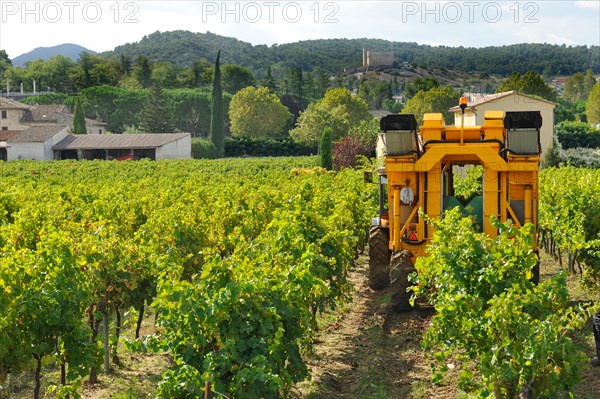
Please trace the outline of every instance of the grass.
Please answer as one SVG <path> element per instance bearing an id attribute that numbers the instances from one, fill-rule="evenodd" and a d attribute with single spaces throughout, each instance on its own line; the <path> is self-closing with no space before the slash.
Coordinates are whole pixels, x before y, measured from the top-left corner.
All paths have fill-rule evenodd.
<path id="1" fill-rule="evenodd" d="M 385 386 L 385 380 L 384 375 L 381 371 L 384 367 L 384 351 L 386 348 L 386 342 L 385 335 L 382 329 L 379 325 L 372 325 L 366 328 L 367 339 L 372 345 L 370 349 L 371 353 L 368 354 L 371 360 L 364 371 L 359 377 L 358 382 L 358 392 L 363 398 L 379 399 L 383 399 L 387 398 L 387 390 Z M 361 353 L 361 356 L 366 356 L 366 353 Z"/>

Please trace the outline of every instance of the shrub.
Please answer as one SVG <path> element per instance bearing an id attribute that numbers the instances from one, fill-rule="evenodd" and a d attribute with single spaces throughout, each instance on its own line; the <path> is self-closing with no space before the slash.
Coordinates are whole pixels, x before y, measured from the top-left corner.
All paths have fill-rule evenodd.
<path id="1" fill-rule="evenodd" d="M 578 147 L 593 148 L 600 148 L 600 130 L 584 122 L 579 122 L 565 121 L 558 124 L 554 127 L 555 135 L 562 146 L 563 149 L 578 148 Z"/>
<path id="2" fill-rule="evenodd" d="M 342 139 L 335 143 L 333 151 L 333 165 L 335 170 L 340 170 L 344 168 L 353 168 L 357 166 L 357 157 L 361 156 L 373 156 L 374 145 L 365 143 L 364 141 L 361 141 L 359 137 L 354 135 L 349 135 L 342 138 Z"/>
<path id="3" fill-rule="evenodd" d="M 563 150 L 555 138 L 553 147 L 546 157 L 544 163 L 544 167 L 559 167 L 569 165 L 577 167 L 596 169 L 600 169 L 600 149 L 586 148 L 571 148 Z"/>
<path id="4" fill-rule="evenodd" d="M 196 159 L 217 159 L 217 153 L 216 149 L 214 145 L 210 140 L 202 139 L 192 139 L 192 157 Z"/>

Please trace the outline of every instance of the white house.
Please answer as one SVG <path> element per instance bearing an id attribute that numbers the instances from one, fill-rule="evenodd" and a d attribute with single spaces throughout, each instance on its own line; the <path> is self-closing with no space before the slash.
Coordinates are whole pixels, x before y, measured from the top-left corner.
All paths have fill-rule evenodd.
<path id="1" fill-rule="evenodd" d="M 468 102 L 465 111 L 465 126 L 482 125 L 484 121 L 484 117 L 485 111 L 492 110 L 508 112 L 513 111 L 540 111 L 542 118 L 542 126 L 540 130 L 540 139 L 542 151 L 542 156 L 548 153 L 552 147 L 553 143 L 554 109 L 557 105 L 553 102 L 512 91 L 499 93 L 473 98 Z M 460 126 L 461 122 L 461 110 L 458 105 L 449 109 L 454 113 L 456 126 Z"/>
<path id="2" fill-rule="evenodd" d="M 21 131 L 13 131 L 5 132 L 5 140 L 0 142 L 0 150 L 3 159 L 10 160 L 26 159 L 39 160 L 51 160 L 54 156 L 52 147 L 68 136 L 68 127 L 61 125 L 46 125 L 44 126 L 33 126 Z"/>

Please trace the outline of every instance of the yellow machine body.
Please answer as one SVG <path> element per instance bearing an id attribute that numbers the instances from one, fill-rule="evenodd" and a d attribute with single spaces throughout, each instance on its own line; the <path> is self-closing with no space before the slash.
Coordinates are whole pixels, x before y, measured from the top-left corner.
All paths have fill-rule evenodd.
<path id="1" fill-rule="evenodd" d="M 419 216 L 419 208 L 430 218 L 437 218 L 454 203 L 452 178 L 454 166 L 479 165 L 483 167 L 482 195 L 473 201 L 479 211 L 477 215 L 482 231 L 493 237 L 498 233 L 491 223 L 490 218 L 495 215 L 502 222 L 510 219 L 518 226 L 528 223 L 537 224 L 538 200 L 538 173 L 540 161 L 539 140 L 539 128 L 529 128 L 527 141 L 535 141 L 536 129 L 538 146 L 532 150 L 531 143 L 511 150 L 511 138 L 516 148 L 519 144 L 520 133 L 513 133 L 514 138 L 510 137 L 511 129 L 506 128 L 505 114 L 501 111 L 486 111 L 483 126 L 445 126 L 442 114 L 425 114 L 423 124 L 414 134 L 413 151 L 400 155 L 385 155 L 385 173 L 387 177 L 387 196 L 388 212 L 387 221 L 382 220 L 382 225 L 387 224 L 389 231 L 389 248 L 392 252 L 408 250 L 413 254 L 413 262 L 417 257 L 426 256 L 426 245 L 433 237 L 433 228 Z"/>

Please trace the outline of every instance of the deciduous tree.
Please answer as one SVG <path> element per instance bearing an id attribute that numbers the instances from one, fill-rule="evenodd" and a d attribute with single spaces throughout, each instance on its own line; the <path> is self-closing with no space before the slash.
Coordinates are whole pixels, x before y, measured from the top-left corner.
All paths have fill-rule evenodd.
<path id="1" fill-rule="evenodd" d="M 565 121 L 587 121 L 587 118 L 585 114 L 586 100 L 570 101 L 560 96 L 557 100 L 558 105 L 554 112 L 555 118 L 555 124 Z"/>
<path id="2" fill-rule="evenodd" d="M 163 88 L 172 88 L 176 81 L 176 73 L 172 65 L 168 63 L 164 62 L 157 63 L 152 69 L 151 78 L 152 85 L 153 83 Z"/>
<path id="3" fill-rule="evenodd" d="M 243 88 L 255 85 L 255 78 L 253 73 L 248 68 L 233 64 L 224 64 L 222 72 L 222 86 L 223 90 L 233 95 Z"/>
<path id="4" fill-rule="evenodd" d="M 12 62 L 9 58 L 8 55 L 5 50 L 0 50 L 0 74 L 3 74 L 4 72 L 12 67 Z"/>
<path id="5" fill-rule="evenodd" d="M 424 113 L 442 113 L 447 124 L 453 123 L 453 115 L 447 110 L 451 107 L 457 104 L 461 94 L 448 85 L 443 87 L 437 87 L 427 91 L 420 91 L 412 98 L 407 101 L 403 109 L 403 113 L 414 114 L 419 124 L 422 124 Z"/>
<path id="6" fill-rule="evenodd" d="M 433 77 L 427 77 L 423 78 L 417 77 L 407 84 L 404 92 L 407 98 L 411 98 L 416 95 L 420 91 L 427 91 L 440 86 L 437 78 Z"/>
<path id="7" fill-rule="evenodd" d="M 596 83 L 589 94 L 586 106 L 586 113 L 588 120 L 588 122 L 594 125 L 600 124 L 600 83 Z"/>
<path id="8" fill-rule="evenodd" d="M 518 72 L 514 72 L 511 76 L 500 85 L 496 91 L 498 93 L 514 90 L 522 94 L 535 95 L 550 101 L 555 101 L 557 96 L 556 90 L 546 83 L 540 75 L 530 71 L 521 76 Z"/>
<path id="9" fill-rule="evenodd" d="M 583 94 L 584 90 L 583 85 L 583 75 L 580 71 L 566 79 L 563 92 L 562 97 L 572 102 L 574 102 L 582 99 Z"/>
<path id="10" fill-rule="evenodd" d="M 310 104 L 306 110 L 302 113 L 298 119 L 297 127 L 290 131 L 290 135 L 297 141 L 309 145 L 316 145 L 319 141 L 322 133 L 325 127 L 330 127 L 332 130 L 332 136 L 335 141 L 347 134 L 352 127 L 358 125 L 360 121 L 367 120 L 372 118 L 368 110 L 367 104 L 361 99 L 357 97 L 353 97 L 347 89 L 339 88 L 329 90 L 321 100 L 315 103 Z"/>
<path id="11" fill-rule="evenodd" d="M 267 137 L 272 136 L 281 136 L 292 117 L 292 115 L 282 103 L 277 96 L 265 87 L 256 88 L 254 87 L 246 87 L 235 94 L 231 102 L 229 110 L 229 114 L 232 135 L 237 136 Z"/>

